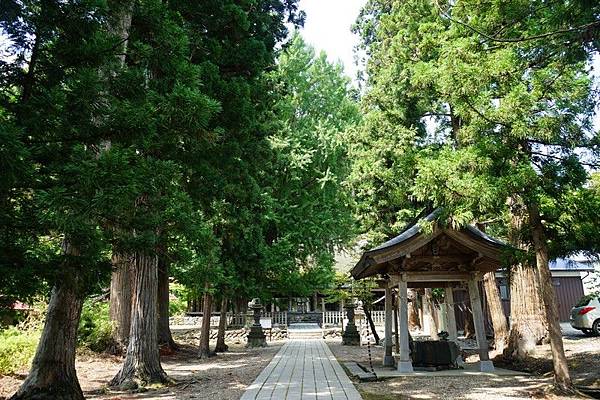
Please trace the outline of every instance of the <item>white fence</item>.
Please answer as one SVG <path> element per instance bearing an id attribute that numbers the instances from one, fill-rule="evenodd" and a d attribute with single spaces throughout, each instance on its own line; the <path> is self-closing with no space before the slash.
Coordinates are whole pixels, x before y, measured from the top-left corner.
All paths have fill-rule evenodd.
<path id="1" fill-rule="evenodd" d="M 322 326 L 342 326 L 343 321 L 346 317 L 346 311 L 327 311 L 322 313 Z M 252 323 L 252 313 L 244 314 L 227 313 L 227 327 L 240 327 Z M 171 324 L 176 325 L 201 325 L 203 317 L 202 313 L 195 313 L 182 317 L 177 317 L 171 318 Z M 288 313 L 284 312 L 266 312 L 262 313 L 262 317 L 271 317 L 272 326 L 287 326 L 289 320 Z M 385 323 L 385 311 L 372 311 L 371 314 L 373 321 L 376 326 L 383 326 Z M 362 326 L 368 322 L 364 312 L 356 312 L 356 322 L 358 326 Z M 220 313 L 213 313 L 211 316 L 211 326 L 215 327 L 219 325 Z"/>
<path id="2" fill-rule="evenodd" d="M 346 313 L 342 311 L 329 311 L 323 313 L 323 325 L 326 326 L 341 326 Z"/>
<path id="3" fill-rule="evenodd" d="M 272 323 L 274 325 L 286 326 L 288 320 L 287 316 L 287 312 L 266 312 L 262 314 L 265 317 L 271 317 Z"/>

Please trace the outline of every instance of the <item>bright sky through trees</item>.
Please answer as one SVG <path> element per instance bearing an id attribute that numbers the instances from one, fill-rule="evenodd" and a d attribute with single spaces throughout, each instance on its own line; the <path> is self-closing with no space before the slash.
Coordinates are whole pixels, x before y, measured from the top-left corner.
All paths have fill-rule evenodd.
<path id="1" fill-rule="evenodd" d="M 358 42 L 358 37 L 349 30 L 356 20 L 365 0 L 300 0 L 300 8 L 306 12 L 307 16 L 304 27 L 301 32 L 306 41 L 315 47 L 316 51 L 324 50 L 331 61 L 340 60 L 343 64 L 347 75 L 355 80 L 357 68 L 354 61 L 353 48 Z"/>

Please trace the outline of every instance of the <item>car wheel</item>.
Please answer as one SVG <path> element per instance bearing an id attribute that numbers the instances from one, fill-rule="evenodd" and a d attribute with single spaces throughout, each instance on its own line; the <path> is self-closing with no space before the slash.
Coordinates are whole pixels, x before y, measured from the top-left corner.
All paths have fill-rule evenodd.
<path id="1" fill-rule="evenodd" d="M 596 336 L 600 336 L 600 319 L 597 319 L 594 323 L 592 329 L 592 333 Z"/>

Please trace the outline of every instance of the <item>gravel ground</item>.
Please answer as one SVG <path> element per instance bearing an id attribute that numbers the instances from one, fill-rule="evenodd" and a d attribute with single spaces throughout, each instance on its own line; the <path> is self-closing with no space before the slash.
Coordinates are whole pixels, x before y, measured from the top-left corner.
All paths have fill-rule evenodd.
<path id="1" fill-rule="evenodd" d="M 282 346 L 284 342 L 269 342 L 268 348 L 245 349 L 243 344 L 230 344 L 230 351 L 209 359 L 201 360 L 196 357 L 197 348 L 185 345 L 182 350 L 175 355 L 162 357 L 162 365 L 169 376 L 175 380 L 174 384 L 167 387 L 154 389 L 135 394 L 116 392 L 109 392 L 106 388 L 107 383 L 119 370 L 122 360 L 118 357 L 90 355 L 78 356 L 76 368 L 79 380 L 86 397 L 90 399 L 115 400 L 143 399 L 148 400 L 197 399 L 224 400 L 239 399 L 242 394 Z M 18 387 L 26 375 L 20 375 L 0 377 L 0 399 L 8 398 Z"/>
<path id="2" fill-rule="evenodd" d="M 458 377 L 423 377 L 397 378 L 375 382 L 354 382 L 365 400 L 418 399 L 484 399 L 488 400 L 511 399 L 574 399 L 582 397 L 572 397 L 558 396 L 548 393 L 552 380 L 551 376 L 542 374 L 520 377 L 484 377 L 480 376 Z M 600 338 L 589 338 L 575 333 L 564 338 L 565 349 L 573 377 L 578 384 L 584 383 L 589 386 L 598 384 L 600 387 Z M 354 361 L 368 364 L 368 350 L 366 346 L 358 347 L 342 346 L 340 340 L 332 340 L 327 343 L 339 362 Z M 539 346 L 536 359 L 548 366 L 551 371 L 551 356 L 549 346 Z M 383 356 L 383 347 L 370 347 L 373 363 L 380 363 Z M 466 359 L 470 362 L 479 360 L 475 354 Z"/>

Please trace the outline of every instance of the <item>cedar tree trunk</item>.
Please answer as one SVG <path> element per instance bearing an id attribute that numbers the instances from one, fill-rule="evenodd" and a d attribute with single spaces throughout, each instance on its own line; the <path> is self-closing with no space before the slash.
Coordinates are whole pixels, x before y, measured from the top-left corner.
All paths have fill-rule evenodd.
<path id="1" fill-rule="evenodd" d="M 178 348 L 172 337 L 169 325 L 169 266 L 165 260 L 159 256 L 158 267 L 158 343 L 160 347 L 170 353 L 175 352 Z"/>
<path id="2" fill-rule="evenodd" d="M 530 224 L 532 236 L 536 257 L 536 261 L 541 283 L 541 291 L 544 307 L 553 359 L 554 375 L 554 385 L 557 390 L 570 393 L 574 392 L 574 388 L 570 376 L 567 362 L 564 350 L 554 288 L 552 284 L 552 279 L 549 267 L 549 260 L 547 240 L 543 224 L 540 215 L 538 205 L 532 202 L 528 206 Z"/>
<path id="3" fill-rule="evenodd" d="M 201 329 L 199 348 L 199 358 L 206 358 L 211 357 L 215 355 L 215 353 L 211 352 L 209 347 L 210 337 L 210 322 L 212 311 L 212 297 L 210 293 L 206 290 L 203 297 L 203 315 Z M 208 289 L 209 285 L 205 284 L 205 289 Z"/>
<path id="4" fill-rule="evenodd" d="M 408 320 L 410 328 L 415 329 L 421 330 L 422 328 L 418 310 L 418 296 L 417 292 L 413 289 L 408 289 L 408 298 L 409 302 L 408 307 Z"/>
<path id="5" fill-rule="evenodd" d="M 439 340 L 437 323 L 435 317 L 435 309 L 432 294 L 432 288 L 426 288 L 424 292 L 423 300 L 424 314 L 424 318 L 427 318 L 430 329 L 430 336 L 432 340 Z"/>
<path id="6" fill-rule="evenodd" d="M 494 272 L 489 272 L 484 275 L 483 281 L 488 307 L 490 311 L 494 333 L 495 349 L 501 353 L 504 351 L 508 337 L 508 327 L 506 317 L 504 313 L 500 296 L 496 283 L 495 274 Z"/>
<path id="7" fill-rule="evenodd" d="M 223 295 L 221 302 L 220 311 L 219 324 L 217 337 L 217 341 L 215 349 L 215 352 L 225 352 L 229 349 L 225 342 L 225 334 L 227 323 L 227 312 L 228 300 L 227 296 Z"/>
<path id="8" fill-rule="evenodd" d="M 157 335 L 157 294 L 158 264 L 157 256 L 140 253 L 136 253 L 134 258 L 132 288 L 132 305 L 130 335 L 124 365 L 110 383 L 110 386 L 115 386 L 124 389 L 134 389 L 142 385 L 153 383 L 165 383 L 169 380 L 160 363 Z"/>
<path id="9" fill-rule="evenodd" d="M 474 326 L 473 315 L 470 306 L 470 300 L 466 300 L 469 301 L 469 307 L 465 307 L 466 309 L 464 312 L 464 336 L 466 339 L 470 339 L 475 337 L 475 331 Z"/>
<path id="10" fill-rule="evenodd" d="M 56 283 L 52 291 L 43 330 L 29 374 L 17 392 L 12 396 L 10 400 L 24 400 L 28 399 L 43 400 L 82 400 L 84 397 L 76 375 L 75 360 L 77 333 L 84 297 L 81 290 L 81 282 L 80 270 L 83 266 L 76 266 L 65 273 Z M 64 254 L 77 255 L 76 251 L 67 244 L 63 244 Z"/>
<path id="11" fill-rule="evenodd" d="M 504 356 L 523 359 L 529 354 L 535 351 L 535 346 L 543 341 L 547 334 L 546 319 L 542 301 L 539 274 L 526 260 L 511 268 L 510 273 L 510 328 L 508 342 Z M 527 221 L 526 211 L 520 198 L 515 197 L 509 200 L 511 211 L 509 238 L 512 245 L 523 250 L 528 253 L 529 247 L 523 237 L 524 228 Z"/>
<path id="12" fill-rule="evenodd" d="M 124 354 L 128 344 L 131 321 L 131 303 L 132 299 L 131 276 L 131 263 L 130 259 L 134 256 L 130 254 L 124 254 L 115 252 L 112 257 L 112 262 L 113 268 L 111 277 L 110 296 L 110 306 L 109 311 L 113 329 L 112 335 L 114 347 L 110 353 L 117 354 Z"/>

